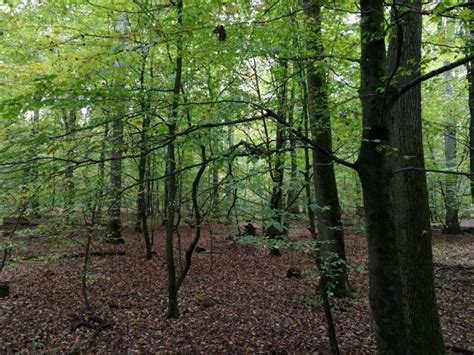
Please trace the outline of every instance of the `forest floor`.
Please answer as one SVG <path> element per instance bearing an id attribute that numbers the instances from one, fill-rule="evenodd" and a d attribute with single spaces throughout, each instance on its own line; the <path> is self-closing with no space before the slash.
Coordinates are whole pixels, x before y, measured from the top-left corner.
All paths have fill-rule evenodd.
<path id="1" fill-rule="evenodd" d="M 229 237 L 236 234 L 235 227 L 214 224 L 205 226 L 200 244 L 206 251 L 195 254 L 190 272 L 179 293 L 181 317 L 177 319 L 166 319 L 167 289 L 166 269 L 163 253 L 163 231 L 156 232 L 156 254 L 151 262 L 144 259 L 143 242 L 140 233 L 126 232 L 124 245 L 114 246 L 95 241 L 92 251 L 122 251 L 125 255 L 91 257 L 89 276 L 89 290 L 93 314 L 107 321 L 108 328 L 95 330 L 78 325 L 77 318 L 82 314 L 81 277 L 83 257 L 59 258 L 59 255 L 84 252 L 75 242 L 62 249 L 43 238 L 30 238 L 28 248 L 18 253 L 0 277 L 10 282 L 11 292 L 9 297 L 0 299 L 0 352 L 70 352 L 93 351 L 102 353 L 169 352 L 241 353 L 256 352 L 328 353 L 328 340 L 321 300 L 315 291 L 318 280 L 314 273 L 314 264 L 311 256 L 302 252 L 284 251 L 282 257 L 272 257 L 267 250 L 232 242 Z M 443 236 L 434 233 L 435 274 L 440 317 L 446 344 L 474 350 L 474 235 Z M 371 331 L 367 294 L 368 281 L 366 272 L 351 272 L 350 279 L 356 291 L 352 299 L 332 300 L 335 323 L 342 353 L 374 353 L 375 346 Z M 349 263 L 353 266 L 367 268 L 366 238 L 362 234 L 348 233 L 346 244 Z M 291 230 L 292 238 L 309 238 L 309 232 L 302 226 Z M 192 239 L 194 229 L 182 229 L 180 233 L 184 247 Z M 303 271 L 302 278 L 287 278 L 287 269 L 295 266 Z"/>

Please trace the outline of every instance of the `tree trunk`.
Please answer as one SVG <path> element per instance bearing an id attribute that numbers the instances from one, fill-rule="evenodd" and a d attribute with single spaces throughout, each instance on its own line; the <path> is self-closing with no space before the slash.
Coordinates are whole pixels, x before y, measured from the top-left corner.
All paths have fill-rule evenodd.
<path id="1" fill-rule="evenodd" d="M 74 206 L 74 183 L 73 179 L 74 171 L 74 167 L 73 163 L 69 163 L 65 171 L 65 180 L 66 188 L 64 200 L 65 209 L 68 211 L 68 215 L 73 210 Z M 76 112 L 72 110 L 68 113 L 64 113 L 63 120 L 65 131 L 66 137 L 67 135 L 66 141 L 71 145 L 73 141 L 73 136 L 74 129 L 76 122 Z M 73 146 L 68 146 L 67 151 L 67 155 L 68 159 L 73 159 L 74 153 Z"/>
<path id="2" fill-rule="evenodd" d="M 360 0 L 361 10 L 361 83 L 360 92 L 364 127 L 360 152 L 356 165 L 361 181 L 363 191 L 368 240 L 369 266 L 369 298 L 372 314 L 373 326 L 379 354 L 406 354 L 408 349 L 407 338 L 407 323 L 403 307 L 399 256 L 397 246 L 397 235 L 393 212 L 394 208 L 390 188 L 392 175 L 390 157 L 385 150 L 390 136 L 389 118 L 385 108 L 385 96 L 379 90 L 385 86 L 383 79 L 386 75 L 386 65 L 384 4 L 384 0 Z"/>
<path id="3" fill-rule="evenodd" d="M 226 217 L 226 224 L 231 224 L 232 222 L 232 212 L 236 205 L 238 197 L 238 189 L 236 188 L 232 188 L 232 201 L 227 210 Z M 227 144 L 229 151 L 234 145 L 234 125 L 233 127 L 232 125 L 228 127 L 227 136 Z M 233 175 L 233 168 L 232 163 L 234 163 L 230 160 L 229 160 L 227 165 L 228 171 L 228 176 L 230 179 L 230 185 L 234 184 L 233 183 L 234 176 Z"/>
<path id="4" fill-rule="evenodd" d="M 310 227 L 309 227 L 312 239 L 315 241 L 317 240 L 317 234 L 316 227 L 315 214 L 312 207 L 312 197 L 311 186 L 313 181 L 311 176 L 312 166 L 310 160 L 310 148 L 308 143 L 306 143 L 304 150 L 305 167 L 304 174 L 305 184 L 306 202 L 306 206 L 308 219 Z M 307 106 L 308 98 L 307 89 L 304 74 L 304 69 L 302 65 L 300 69 L 302 77 L 301 80 L 302 91 L 303 101 L 303 117 L 305 137 L 309 138 L 310 136 L 309 122 L 308 111 L 308 104 Z M 317 252 L 316 253 L 315 258 L 318 259 Z"/>
<path id="5" fill-rule="evenodd" d="M 103 140 L 101 146 L 100 157 L 100 161 L 98 165 L 98 174 L 97 185 L 94 204 L 92 213 L 91 224 L 94 225 L 101 222 L 102 216 L 102 212 L 104 193 L 106 189 L 105 172 L 106 141 L 107 143 L 108 139 L 109 126 L 107 121 L 104 125 Z"/>
<path id="6" fill-rule="evenodd" d="M 32 212 L 33 217 L 38 218 L 40 217 L 40 203 L 39 198 L 36 192 L 34 192 L 31 197 L 30 200 Z M 32 117 L 32 136 L 36 136 L 38 132 L 38 126 L 40 118 L 40 109 L 34 109 Z M 31 164 L 31 169 L 26 174 L 32 177 L 33 186 L 37 185 L 36 184 L 36 180 L 38 175 L 38 166 L 37 162 L 33 160 Z M 40 94 L 39 97 L 35 97 L 35 100 L 40 101 L 42 96 Z"/>
<path id="7" fill-rule="evenodd" d="M 319 149 L 312 149 L 313 163 L 313 180 L 315 192 L 317 221 L 320 245 L 320 256 L 322 269 L 334 276 L 325 279 L 328 285 L 323 285 L 325 289 L 330 285 L 335 297 L 345 297 L 351 295 L 351 288 L 348 281 L 345 260 L 344 233 L 341 221 L 341 211 L 340 207 L 333 160 Z M 332 151 L 332 140 L 330 116 L 328 103 L 327 80 L 326 75 L 327 69 L 325 64 L 316 64 L 308 67 L 307 77 L 308 95 L 308 111 L 313 141 L 317 143 L 319 147 L 327 151 Z M 325 54 L 322 42 L 321 17 L 321 6 L 318 0 L 303 0 L 305 13 L 311 20 L 311 43 L 308 43 L 308 47 L 313 50 L 315 55 Z"/>
<path id="8" fill-rule="evenodd" d="M 166 260 L 168 276 L 168 303 L 167 316 L 171 318 L 175 318 L 179 317 L 178 296 L 178 292 L 174 254 L 174 238 L 175 218 L 177 190 L 176 177 L 176 167 L 175 146 L 174 141 L 177 128 L 178 111 L 182 76 L 182 66 L 183 62 L 182 55 L 182 51 L 183 41 L 182 34 L 179 33 L 177 43 L 176 71 L 175 76 L 172 105 L 170 118 L 168 124 L 168 135 L 169 143 L 167 147 L 167 172 L 168 176 L 166 180 L 167 189 L 166 224 Z M 179 30 L 182 31 L 183 21 L 183 0 L 177 0 L 176 4 L 178 13 L 178 20 Z"/>
<path id="9" fill-rule="evenodd" d="M 220 217 L 219 210 L 219 172 L 220 162 L 215 162 L 212 166 L 212 207 L 212 213 L 213 217 L 217 217 L 218 218 Z"/>
<path id="10" fill-rule="evenodd" d="M 124 243 L 122 235 L 121 212 L 121 196 L 122 168 L 123 135 L 123 123 L 120 115 L 115 117 L 112 122 L 112 147 L 110 169 L 110 184 L 109 182 L 110 199 L 108 229 L 107 242 L 114 244 L 119 244 Z"/>
<path id="11" fill-rule="evenodd" d="M 284 152 L 286 141 L 286 134 L 284 126 L 277 122 L 276 136 L 275 157 L 273 168 L 270 166 L 272 182 L 272 191 L 270 205 L 271 217 L 272 223 L 266 229 L 265 236 L 272 240 L 277 240 L 281 239 L 287 235 L 287 229 L 284 225 L 283 216 L 284 205 L 283 192 L 284 170 Z M 287 112 L 287 62 L 283 61 L 277 70 L 281 70 L 280 80 L 278 82 L 280 87 L 277 90 L 278 102 L 278 112 L 279 116 L 286 120 Z M 271 255 L 276 256 L 281 256 L 281 251 L 277 245 L 271 248 Z"/>
<path id="12" fill-rule="evenodd" d="M 121 198 L 122 194 L 121 190 L 122 178 L 122 160 L 124 140 L 123 139 L 123 131 L 122 110 L 118 110 L 120 111 L 118 115 L 116 114 L 112 121 L 112 147 L 110 169 L 110 182 L 109 186 L 110 194 L 109 216 L 107 241 L 110 243 L 117 244 L 125 243 L 122 234 L 121 211 Z M 116 29 L 123 38 L 128 32 L 127 26 L 128 24 L 128 18 L 126 14 L 119 14 L 116 21 Z M 118 60 L 114 65 L 119 68 L 123 67 L 123 63 Z M 118 85 L 120 89 L 124 90 L 123 85 Z"/>
<path id="13" fill-rule="evenodd" d="M 413 354 L 427 353 L 432 354 L 444 353 L 444 348 L 437 310 L 432 259 L 431 232 L 427 183 L 425 171 L 405 171 L 401 173 L 395 173 L 392 179 L 392 199 L 396 207 L 393 211 L 399 251 L 401 257 L 400 262 L 404 300 L 404 312 L 408 322 L 408 353 Z M 425 169 L 422 133 L 421 106 L 421 84 L 411 90 L 409 94 L 400 97 L 391 108 L 390 147 L 398 153 L 393 155 L 393 171 L 409 167 Z M 394 27 L 389 46 L 388 59 L 389 73 L 394 73 L 397 86 L 402 86 L 420 76 L 422 25 L 422 16 L 418 13 L 405 13 L 400 17 L 405 5 L 421 9 L 421 0 L 401 0 L 396 8 L 392 10 L 393 21 L 399 25 Z M 400 69 L 404 70 L 404 75 L 396 75 Z M 410 75 L 405 74 L 409 71 Z"/>
<path id="14" fill-rule="evenodd" d="M 470 120 L 469 129 L 469 143 L 470 163 L 471 183 L 470 181 L 471 189 L 471 201 L 474 205 L 474 178 L 471 177 L 474 176 L 474 60 L 471 60 L 467 65 L 467 71 L 468 87 L 469 97 L 468 101 L 469 105 Z M 467 33 L 469 37 L 467 43 L 468 51 L 468 55 L 474 55 L 474 20 L 472 16 L 474 12 L 474 0 L 469 1 L 470 6 L 471 18 L 467 24 Z"/>
<path id="15" fill-rule="evenodd" d="M 288 194 L 287 201 L 287 208 L 288 212 L 295 214 L 299 214 L 299 209 L 298 198 L 299 194 L 298 173 L 298 168 L 297 151 L 296 147 L 297 143 L 297 140 L 294 134 L 290 132 L 288 138 L 289 138 L 290 154 L 290 165 L 291 169 L 290 174 L 290 181 Z M 295 91 L 293 87 L 290 96 L 290 101 L 288 113 L 288 122 L 289 126 L 293 127 L 294 123 L 294 113 L 295 95 Z"/>
<path id="16" fill-rule="evenodd" d="M 445 196 L 444 196 L 446 212 L 445 219 L 445 226 L 442 232 L 445 234 L 463 234 L 459 223 L 457 193 L 457 179 L 455 175 L 446 175 L 446 183 Z M 456 137 L 456 128 L 455 124 L 452 124 L 453 118 L 448 115 L 445 120 L 447 123 L 445 126 L 444 134 L 445 146 L 445 154 L 446 168 L 449 170 L 456 170 L 456 156 L 457 152 Z M 452 72 L 448 70 L 445 74 L 446 96 L 447 101 L 451 100 L 453 96 L 453 91 L 451 83 L 452 77 Z"/>
<path id="17" fill-rule="evenodd" d="M 147 261 L 152 259 L 152 250 L 147 221 L 147 213 L 146 184 L 145 180 L 147 167 L 148 131 L 150 124 L 150 117 L 148 112 L 149 106 L 145 92 L 144 82 L 145 78 L 146 55 L 143 58 L 140 80 L 141 89 L 144 96 L 141 99 L 141 109 L 143 113 L 140 149 L 140 155 L 138 167 L 138 214 L 140 218 L 140 221 L 137 220 L 137 224 L 140 228 L 143 234 L 145 245 L 146 257 Z"/>
<path id="18" fill-rule="evenodd" d="M 185 260 L 185 264 L 179 276 L 177 283 L 177 289 L 179 290 L 188 273 L 190 269 L 192 260 L 192 256 L 200 240 L 201 234 L 201 226 L 203 218 L 201 214 L 200 208 L 198 202 L 198 195 L 199 185 L 202 177 L 205 171 L 207 165 L 206 160 L 206 153 L 205 146 L 201 144 L 200 148 L 201 154 L 201 165 L 199 170 L 193 182 L 192 187 L 192 201 L 194 214 L 195 224 L 196 222 L 195 231 L 195 236 L 191 243 L 186 252 Z"/>

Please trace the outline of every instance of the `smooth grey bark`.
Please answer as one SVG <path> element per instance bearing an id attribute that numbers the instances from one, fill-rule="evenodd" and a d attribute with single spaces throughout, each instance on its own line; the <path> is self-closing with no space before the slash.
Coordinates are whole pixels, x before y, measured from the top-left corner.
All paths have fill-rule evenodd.
<path id="1" fill-rule="evenodd" d="M 108 214 L 108 227 L 107 240 L 109 243 L 116 244 L 125 243 L 122 234 L 121 211 L 121 199 L 122 195 L 121 191 L 122 179 L 122 171 L 123 139 L 123 124 L 121 114 L 114 117 L 112 124 L 112 146 L 110 168 L 109 193 L 110 197 L 110 202 Z"/>
<path id="2" fill-rule="evenodd" d="M 457 177 L 454 175 L 447 175 L 445 181 L 445 194 L 444 198 L 446 211 L 445 218 L 445 225 L 442 232 L 445 234 L 463 234 L 459 223 L 459 219 L 457 193 Z M 453 118 L 448 115 L 445 118 L 446 123 L 444 131 L 445 155 L 446 168 L 449 170 L 456 170 L 456 165 L 457 146 L 456 137 L 457 133 L 456 126 L 453 122 Z M 445 90 L 446 100 L 449 101 L 453 98 L 453 90 L 451 81 L 453 80 L 452 71 L 447 71 L 445 74 Z"/>
<path id="3" fill-rule="evenodd" d="M 351 295 L 352 291 L 348 281 L 345 259 L 344 234 L 341 218 L 341 212 L 334 167 L 334 163 L 330 157 L 319 149 L 312 149 L 313 165 L 313 181 L 315 193 L 316 210 L 318 230 L 318 239 L 320 243 L 320 265 L 326 274 L 331 276 L 322 277 L 325 281 L 324 289 L 330 287 L 336 297 L 346 297 Z M 332 152 L 332 144 L 331 121 L 328 103 L 327 80 L 327 69 L 325 63 L 315 63 L 307 68 L 308 109 L 312 138 L 321 148 Z M 322 41 L 321 14 L 321 1 L 313 0 L 303 0 L 304 12 L 310 19 L 311 38 L 307 45 L 317 56 L 325 53 Z"/>
<path id="4" fill-rule="evenodd" d="M 110 202 L 108 214 L 108 225 L 107 240 L 109 243 L 118 244 L 125 243 L 122 234 L 121 209 L 122 187 L 122 161 L 124 140 L 123 135 L 123 109 L 119 109 L 113 118 L 111 131 L 112 135 L 111 139 L 112 145 L 110 168 L 109 190 Z M 124 36 L 128 33 L 128 18 L 126 14 L 119 14 L 115 25 L 117 32 Z M 119 68 L 123 67 L 123 63 L 118 60 L 114 65 Z M 118 89 L 124 90 L 123 85 L 117 85 Z"/>
<path id="5" fill-rule="evenodd" d="M 396 207 L 393 212 L 400 258 L 404 311 L 408 324 L 408 354 L 434 354 L 444 353 L 444 348 L 437 309 L 435 293 L 428 192 L 425 171 L 407 171 L 393 176 L 391 185 L 393 202 Z M 394 87 L 402 87 L 420 75 L 422 28 L 422 16 L 415 12 L 403 12 L 408 7 L 421 9 L 421 0 L 400 0 L 397 7 L 392 9 L 392 20 L 394 24 L 388 51 L 388 73 L 393 75 L 392 82 Z M 425 169 L 422 129 L 421 84 L 399 99 L 391 106 L 390 133 L 389 145 L 398 153 L 392 155 L 393 171 L 409 167 Z M 403 68 L 404 75 L 398 75 Z"/>

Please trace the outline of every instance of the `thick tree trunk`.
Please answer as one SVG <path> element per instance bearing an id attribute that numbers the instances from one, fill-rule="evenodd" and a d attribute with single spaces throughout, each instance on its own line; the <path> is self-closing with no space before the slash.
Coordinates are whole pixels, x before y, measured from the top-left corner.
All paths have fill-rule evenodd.
<path id="1" fill-rule="evenodd" d="M 444 195 L 446 213 L 445 218 L 445 226 L 442 232 L 445 234 L 463 234 L 459 223 L 457 193 L 457 178 L 453 175 L 446 175 L 446 182 L 445 197 Z M 446 116 L 446 124 L 444 132 L 445 148 L 445 154 L 446 168 L 449 170 L 456 170 L 456 156 L 457 152 L 456 135 L 456 126 L 451 123 L 453 119 L 452 117 Z M 446 96 L 447 101 L 452 100 L 453 92 L 451 81 L 452 81 L 452 72 L 448 70 L 445 74 Z"/>
<path id="2" fill-rule="evenodd" d="M 390 135 L 389 117 L 385 109 L 385 96 L 379 90 L 385 86 L 383 79 L 386 75 L 386 65 L 384 4 L 384 0 L 361 0 L 361 84 L 360 91 L 363 119 L 363 133 L 360 154 L 356 164 L 360 177 L 363 190 L 368 239 L 369 265 L 369 298 L 372 314 L 374 332 L 379 354 L 406 354 L 408 349 L 407 338 L 407 322 L 404 311 L 396 228 L 393 214 L 394 210 L 390 185 L 392 180 L 390 156 L 385 149 L 389 144 L 388 139 Z"/>
<path id="3" fill-rule="evenodd" d="M 404 299 L 404 312 L 408 322 L 408 353 L 413 354 L 427 353 L 432 354 L 444 353 L 444 348 L 437 310 L 432 259 L 431 232 L 427 183 L 425 171 L 407 171 L 392 175 L 392 199 L 396 207 L 393 211 L 399 251 L 401 257 L 400 261 Z M 409 167 L 425 169 L 422 134 L 421 107 L 421 86 L 418 86 L 397 100 L 391 108 L 390 147 L 398 152 L 393 155 L 393 171 Z M 405 7 L 400 6 L 392 11 L 392 15 L 398 23 L 394 28 L 388 54 L 389 68 L 388 72 L 395 74 L 394 81 L 399 86 L 403 86 L 420 75 L 422 24 L 422 17 L 419 13 L 404 14 Z M 400 0 L 399 4 L 421 8 L 421 0 Z M 400 69 L 409 70 L 410 75 L 397 75 Z M 403 17 L 398 18 L 403 13 Z"/>
<path id="4" fill-rule="evenodd" d="M 174 237 L 177 189 L 176 176 L 176 165 L 175 146 L 174 142 L 177 129 L 178 110 L 181 88 L 183 59 L 182 54 L 183 39 L 180 33 L 177 42 L 176 71 L 174 84 L 173 99 L 170 118 L 168 124 L 168 135 L 169 143 L 167 147 L 167 170 L 168 176 L 166 180 L 167 191 L 166 222 L 166 245 L 165 249 L 168 278 L 168 303 L 167 316 L 171 318 L 175 318 L 179 317 L 178 296 L 178 292 L 174 254 Z M 181 32 L 183 24 L 183 0 L 177 0 L 176 5 L 178 13 L 178 23 Z"/>
<path id="5" fill-rule="evenodd" d="M 323 270 L 327 270 L 331 277 L 326 279 L 336 297 L 345 297 L 351 295 L 351 288 L 348 281 L 345 263 L 341 265 L 340 260 L 345 261 L 344 233 L 341 221 L 341 211 L 340 207 L 333 160 L 319 149 L 313 149 L 313 180 L 315 192 L 317 221 L 320 245 L 320 257 Z M 332 151 L 332 140 L 330 114 L 328 104 L 327 81 L 326 75 L 327 69 L 325 64 L 316 64 L 309 67 L 307 73 L 308 101 L 308 112 L 310 120 L 312 139 L 322 148 L 327 151 Z M 312 37 L 308 47 L 314 51 L 316 55 L 324 55 L 324 48 L 322 44 L 321 15 L 321 9 L 320 2 L 316 0 L 303 0 L 306 15 L 311 19 Z"/>

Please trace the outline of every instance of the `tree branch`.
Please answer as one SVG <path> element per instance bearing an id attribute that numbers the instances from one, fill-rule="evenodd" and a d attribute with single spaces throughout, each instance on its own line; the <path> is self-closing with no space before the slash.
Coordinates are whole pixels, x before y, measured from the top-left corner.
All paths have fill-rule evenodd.
<path id="1" fill-rule="evenodd" d="M 321 152 L 325 155 L 330 158 L 335 162 L 342 165 L 352 169 L 357 170 L 357 164 L 349 162 L 336 156 L 331 152 L 325 148 L 319 145 L 307 137 L 299 131 L 291 126 L 276 113 L 269 109 L 263 109 L 269 116 L 275 119 L 278 123 L 283 125 L 287 128 L 291 130 L 292 133 L 302 141 L 308 144 L 315 149 L 319 150 Z"/>
<path id="2" fill-rule="evenodd" d="M 404 86 L 399 89 L 397 93 L 393 98 L 395 100 L 410 90 L 423 82 L 441 74 L 447 71 L 451 70 L 464 64 L 474 59 L 474 55 L 469 55 L 469 56 L 462 58 L 447 65 L 441 67 L 423 75 L 422 75 L 408 83 Z"/>
<path id="3" fill-rule="evenodd" d="M 405 167 L 407 168 L 402 168 L 395 171 L 391 174 L 393 175 L 405 172 L 414 171 L 418 172 L 435 173 L 445 174 L 450 175 L 454 175 L 467 177 L 472 180 L 474 179 L 474 175 L 473 173 L 469 173 L 456 171 L 445 170 L 435 169 L 431 169 L 412 167 Z"/>

